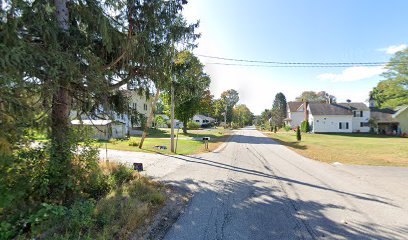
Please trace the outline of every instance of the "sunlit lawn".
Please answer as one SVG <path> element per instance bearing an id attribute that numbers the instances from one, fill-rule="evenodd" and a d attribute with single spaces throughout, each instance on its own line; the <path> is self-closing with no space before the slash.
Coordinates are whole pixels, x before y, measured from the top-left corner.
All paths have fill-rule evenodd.
<path id="1" fill-rule="evenodd" d="M 307 157 L 317 160 L 330 163 L 339 162 L 349 164 L 374 165 L 393 166 L 404 166 L 408 167 L 408 138 L 386 136 L 366 134 L 302 134 L 302 141 L 297 143 L 295 133 L 291 132 L 281 132 L 275 133 L 265 132 L 268 136 L 295 151 Z"/>
<path id="2" fill-rule="evenodd" d="M 222 143 L 228 139 L 231 130 L 217 129 L 205 129 L 203 130 L 189 130 L 187 134 L 182 134 L 182 131 L 180 130 L 177 143 L 176 147 L 177 154 L 189 155 L 212 151 L 219 147 Z M 145 152 L 156 153 L 171 154 L 170 147 L 170 129 L 161 129 L 157 130 L 152 130 L 149 135 L 145 141 L 142 149 L 136 146 L 129 146 L 128 140 L 119 140 L 115 142 L 104 142 L 102 141 L 99 143 L 101 148 L 106 148 L 110 149 L 128 151 Z M 187 138 L 201 138 L 205 136 L 212 138 L 209 142 L 209 151 L 205 150 L 204 142 L 201 140 L 184 139 Z M 157 146 L 166 146 L 168 149 L 162 150 L 154 147 Z M 140 142 L 141 137 L 132 137 L 138 142 Z"/>

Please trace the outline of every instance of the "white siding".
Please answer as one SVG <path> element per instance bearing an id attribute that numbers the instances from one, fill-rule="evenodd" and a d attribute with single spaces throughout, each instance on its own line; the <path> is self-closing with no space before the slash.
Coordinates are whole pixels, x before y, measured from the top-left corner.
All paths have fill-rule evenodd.
<path id="1" fill-rule="evenodd" d="M 293 129 L 294 128 L 301 125 L 301 124 L 304 120 L 304 113 L 303 111 L 301 112 L 291 112 L 289 116 L 290 120 L 291 119 L 290 125 Z"/>
<path id="2" fill-rule="evenodd" d="M 370 111 L 363 111 L 363 117 L 361 117 L 360 112 L 358 109 L 356 112 L 356 116 L 355 118 L 353 113 L 352 123 L 353 127 L 353 132 L 368 132 L 370 131 L 370 127 L 369 126 L 363 127 L 361 127 L 361 122 L 367 123 L 369 121 L 370 117 Z"/>
<path id="3" fill-rule="evenodd" d="M 351 133 L 353 130 L 352 120 L 352 116 L 346 115 L 325 115 L 313 116 L 310 114 L 309 118 L 311 123 L 312 123 L 313 132 L 318 133 Z M 342 129 L 339 128 L 339 122 L 343 123 Z M 348 129 L 346 129 L 346 123 L 348 123 Z"/>

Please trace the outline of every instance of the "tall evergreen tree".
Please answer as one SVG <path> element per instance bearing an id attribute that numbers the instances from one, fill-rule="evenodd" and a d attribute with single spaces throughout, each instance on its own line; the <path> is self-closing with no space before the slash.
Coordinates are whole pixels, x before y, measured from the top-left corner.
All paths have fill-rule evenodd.
<path id="1" fill-rule="evenodd" d="M 284 124 L 284 119 L 286 118 L 287 112 L 287 104 L 285 95 L 282 93 L 280 92 L 276 94 L 272 109 L 272 118 L 273 124 L 279 127 L 282 127 Z"/>
<path id="2" fill-rule="evenodd" d="M 126 98 L 121 95 L 117 88 L 127 83 L 131 83 L 145 90 L 152 84 L 159 88 L 165 88 L 169 81 L 169 72 L 162 69 L 168 69 L 172 61 L 171 50 L 175 43 L 181 43 L 185 46 L 192 47 L 193 41 L 197 36 L 194 32 L 196 24 L 189 25 L 184 21 L 181 12 L 185 0 L 166 1 L 162 0 L 142 1 L 135 0 L 101 1 L 94 0 L 80 1 L 57 0 L 53 1 L 40 0 L 36 1 L 14 0 L 1 5 L 0 14 L 0 80 L 0 88 L 7 92 L 13 103 L 23 103 L 24 94 L 11 94 L 17 90 L 29 89 L 32 95 L 38 96 L 45 113 L 49 113 L 49 124 L 51 131 L 50 173 L 54 182 L 50 184 L 56 195 L 63 196 L 73 180 L 67 179 L 71 170 L 71 159 L 75 149 L 71 149 L 70 138 L 71 134 L 69 116 L 72 109 L 76 109 L 81 113 L 90 113 L 101 105 L 107 109 L 122 113 L 127 110 Z M 6 115 L 12 117 L 13 113 L 9 111 L 4 100 L 0 98 Z"/>

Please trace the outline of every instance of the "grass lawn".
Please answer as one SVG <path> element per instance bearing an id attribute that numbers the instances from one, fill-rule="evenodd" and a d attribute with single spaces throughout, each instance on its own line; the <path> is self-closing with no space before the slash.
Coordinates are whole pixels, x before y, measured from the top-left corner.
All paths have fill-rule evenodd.
<path id="1" fill-rule="evenodd" d="M 183 134 L 180 129 L 179 135 L 179 139 L 177 145 L 177 154 L 188 155 L 201 153 L 206 152 L 203 141 L 199 140 L 183 139 L 184 138 L 189 137 L 199 138 L 205 136 L 211 137 L 209 144 L 209 151 L 212 151 L 219 147 L 221 144 L 227 140 L 230 134 L 230 130 L 222 129 L 205 129 L 203 130 L 189 130 L 187 134 Z M 156 153 L 171 154 L 170 149 L 170 139 L 162 139 L 165 138 L 170 138 L 170 129 L 152 129 L 149 133 L 148 137 L 146 138 L 142 149 L 140 149 L 136 146 L 129 146 L 129 142 L 126 140 L 119 140 L 115 142 L 105 142 L 103 141 L 99 142 L 101 149 L 106 147 L 109 149 L 129 151 L 144 152 Z M 154 147 L 158 145 L 167 147 L 167 150 L 160 150 Z M 140 142 L 141 137 L 131 137 L 138 142 Z"/>
<path id="2" fill-rule="evenodd" d="M 275 134 L 270 132 L 263 132 L 269 137 L 288 147 L 306 157 L 328 163 L 339 162 L 347 164 L 351 164 L 385 166 L 401 166 L 408 167 L 408 138 L 363 134 L 302 134 L 302 141 L 297 143 L 295 133 L 291 132 L 279 132 Z"/>

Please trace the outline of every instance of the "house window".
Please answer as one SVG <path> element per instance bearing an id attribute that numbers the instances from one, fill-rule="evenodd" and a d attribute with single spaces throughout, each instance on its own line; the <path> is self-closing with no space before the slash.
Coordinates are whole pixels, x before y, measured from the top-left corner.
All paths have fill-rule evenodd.
<path id="1" fill-rule="evenodd" d="M 200 122 L 200 120 L 196 120 L 196 122 Z"/>
<path id="2" fill-rule="evenodd" d="M 355 111 L 353 111 L 353 116 L 356 117 L 357 117 L 357 112 Z"/>
<path id="3" fill-rule="evenodd" d="M 339 122 L 339 129 L 349 129 L 349 123 L 347 122 Z"/>
<path id="4" fill-rule="evenodd" d="M 360 117 L 363 117 L 363 111 L 360 111 Z"/>
<path id="5" fill-rule="evenodd" d="M 147 104 L 144 104 L 144 110 L 147 111 Z"/>
<path id="6" fill-rule="evenodd" d="M 369 126 L 368 122 L 360 122 L 360 127 L 368 127 Z"/>

